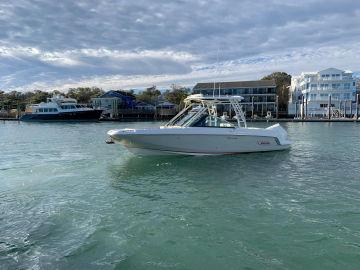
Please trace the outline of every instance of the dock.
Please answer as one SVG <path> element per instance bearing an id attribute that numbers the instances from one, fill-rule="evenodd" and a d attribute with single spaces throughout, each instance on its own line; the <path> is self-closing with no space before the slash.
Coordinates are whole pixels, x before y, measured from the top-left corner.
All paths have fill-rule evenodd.
<path id="1" fill-rule="evenodd" d="M 0 118 L 0 121 L 21 121 L 17 118 Z"/>
<path id="2" fill-rule="evenodd" d="M 285 122 L 357 122 L 355 123 L 360 122 L 360 119 L 345 118 L 333 119 L 299 119 L 283 118 L 259 119 L 253 119 L 249 118 L 246 122 L 268 122 L 273 123 L 280 122 L 278 123 Z M 105 119 L 99 119 L 98 122 L 131 122 L 160 121 L 164 121 L 164 119 L 144 118 L 116 118 L 110 119 L 112 118 L 107 118 Z M 21 121 L 17 118 L 0 118 L 0 121 Z M 231 122 L 236 121 L 234 120 L 227 120 Z"/>
<path id="3" fill-rule="evenodd" d="M 277 118 L 279 119 L 274 118 L 272 119 L 247 119 L 248 122 L 360 122 L 360 119 L 345 118 L 333 119 L 300 119 L 282 118 Z"/>

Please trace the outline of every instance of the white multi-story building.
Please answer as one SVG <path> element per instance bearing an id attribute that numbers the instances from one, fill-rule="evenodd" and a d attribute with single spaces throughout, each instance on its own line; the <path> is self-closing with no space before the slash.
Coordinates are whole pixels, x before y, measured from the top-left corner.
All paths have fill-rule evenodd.
<path id="1" fill-rule="evenodd" d="M 331 98 L 331 106 L 349 115 L 354 105 L 356 98 L 356 79 L 351 71 L 345 71 L 333 68 L 329 68 L 318 72 L 304 72 L 299 76 L 293 76 L 292 78 L 290 90 L 290 98 L 288 112 L 289 115 L 302 115 L 323 117 L 328 114 L 329 95 Z"/>

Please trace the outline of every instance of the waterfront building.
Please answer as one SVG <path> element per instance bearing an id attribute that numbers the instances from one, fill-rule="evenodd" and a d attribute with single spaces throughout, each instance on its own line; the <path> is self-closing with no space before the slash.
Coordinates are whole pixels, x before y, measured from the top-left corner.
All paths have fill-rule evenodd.
<path id="1" fill-rule="evenodd" d="M 161 119 L 166 118 L 170 118 L 174 116 L 178 111 L 178 106 L 172 103 L 165 100 L 161 100 L 156 106 L 156 118 L 160 118 Z"/>
<path id="2" fill-rule="evenodd" d="M 104 114 L 108 114 L 112 118 L 117 118 L 119 115 L 122 109 L 126 109 L 133 108 L 136 104 L 135 96 L 129 92 L 117 90 L 110 90 L 99 97 L 91 99 L 91 103 L 93 107 L 97 108 L 101 108 L 105 110 Z"/>
<path id="3" fill-rule="evenodd" d="M 288 113 L 290 116 L 303 117 L 307 116 L 312 117 L 325 117 L 328 113 L 328 108 L 329 100 L 331 100 L 331 107 L 336 108 L 343 115 L 348 115 L 355 111 L 353 110 L 356 99 L 356 80 L 351 71 L 346 71 L 334 68 L 330 68 L 315 72 L 304 72 L 299 76 L 293 76 L 291 81 L 289 106 L 288 109 Z"/>
<path id="4" fill-rule="evenodd" d="M 274 80 L 259 80 L 255 81 L 246 81 L 224 82 L 220 82 L 198 83 L 194 86 L 193 91 L 194 94 L 202 94 L 207 96 L 218 95 L 227 95 L 232 96 L 239 95 L 245 98 L 241 104 L 242 104 L 247 115 L 251 115 L 266 116 L 270 112 L 272 116 L 276 116 L 277 106 L 276 89 L 276 85 Z"/>
<path id="5" fill-rule="evenodd" d="M 93 107 L 98 108 L 104 109 L 103 115 L 112 118 L 153 118 L 155 113 L 155 106 L 141 101 L 137 101 L 135 96 L 131 93 L 126 91 L 116 90 L 111 90 L 99 97 L 91 99 L 91 103 Z"/>

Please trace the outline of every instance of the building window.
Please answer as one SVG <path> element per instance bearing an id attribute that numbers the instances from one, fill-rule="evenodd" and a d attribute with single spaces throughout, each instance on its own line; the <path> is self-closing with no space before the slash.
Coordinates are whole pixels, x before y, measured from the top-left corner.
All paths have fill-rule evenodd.
<path id="1" fill-rule="evenodd" d="M 270 97 L 269 95 L 267 101 L 270 102 L 275 102 L 275 95 L 271 95 Z"/>
<path id="2" fill-rule="evenodd" d="M 328 104 L 320 104 L 320 107 L 323 108 L 327 108 L 328 106 Z M 331 107 L 335 107 L 335 104 L 331 104 Z"/>
<path id="3" fill-rule="evenodd" d="M 226 95 L 231 95 L 232 93 L 232 89 L 226 89 L 224 90 L 225 94 Z"/>

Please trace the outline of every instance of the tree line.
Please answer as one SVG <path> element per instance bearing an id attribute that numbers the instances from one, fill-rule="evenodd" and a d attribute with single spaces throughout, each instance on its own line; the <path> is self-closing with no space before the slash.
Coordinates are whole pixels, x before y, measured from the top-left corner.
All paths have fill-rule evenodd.
<path id="1" fill-rule="evenodd" d="M 15 91 L 6 92 L 0 90 L 0 110 L 3 109 L 7 110 L 14 109 L 24 110 L 27 104 L 36 104 L 41 102 L 45 102 L 47 98 L 51 97 L 55 94 L 59 94 L 76 99 L 79 103 L 86 104 L 90 104 L 91 98 L 98 97 L 105 93 L 103 89 L 96 87 L 79 87 L 77 88 L 71 88 L 65 93 L 55 90 L 50 92 L 38 90 L 25 92 Z M 173 84 L 170 88 L 162 92 L 154 86 L 148 88 L 136 94 L 132 89 L 129 93 L 133 94 L 137 101 L 140 101 L 154 105 L 157 105 L 161 97 L 170 102 L 177 105 L 182 105 L 185 98 L 191 93 L 191 89 L 181 86 Z M 262 80 L 274 79 L 277 86 L 277 93 L 279 97 L 279 109 L 282 111 L 286 111 L 289 98 L 289 88 L 291 81 L 291 75 L 284 72 L 274 72 L 262 78 Z"/>
<path id="2" fill-rule="evenodd" d="M 288 104 L 289 98 L 289 88 L 291 84 L 291 75 L 288 74 L 284 72 L 274 72 L 264 77 L 260 80 L 269 80 L 273 79 L 275 81 L 276 87 L 276 92 L 278 96 L 278 101 L 279 111 L 287 111 Z"/>
<path id="3" fill-rule="evenodd" d="M 174 85 L 171 85 L 170 89 L 165 90 L 163 93 L 154 86 L 150 87 L 139 93 L 135 95 L 136 99 L 136 100 L 140 101 L 154 105 L 157 105 L 161 96 L 166 100 L 176 105 L 182 105 L 185 98 L 191 93 L 191 89 L 173 84 Z"/>
<path id="4" fill-rule="evenodd" d="M 104 92 L 101 88 L 95 87 L 81 87 L 77 88 L 70 88 L 66 94 L 57 90 L 54 90 L 50 92 L 38 90 L 32 91 L 20 92 L 22 91 L 14 91 L 6 92 L 0 90 L 0 109 L 10 110 L 11 109 L 15 109 L 24 110 L 27 104 L 37 104 L 43 102 L 45 102 L 48 98 L 58 94 L 64 95 L 67 97 L 74 98 L 80 103 L 89 103 L 92 97 L 97 97 L 103 94 Z"/>
<path id="5" fill-rule="evenodd" d="M 70 88 L 66 93 L 55 90 L 48 92 L 39 90 L 22 92 L 20 91 L 13 91 L 7 92 L 0 90 L 0 110 L 3 109 L 7 110 L 14 109 L 25 110 L 27 104 L 37 104 L 45 101 L 54 95 L 63 95 L 67 97 L 76 99 L 80 104 L 89 104 L 92 98 L 99 97 L 105 93 L 101 88 L 95 87 L 80 87 L 76 88 Z M 130 94 L 134 95 L 137 101 L 140 101 L 151 104 L 156 105 L 162 95 L 166 100 L 179 106 L 190 93 L 190 88 L 186 88 L 181 86 L 172 85 L 170 89 L 164 91 L 163 93 L 154 86 L 148 88 L 135 94 L 133 90 L 128 91 Z"/>

